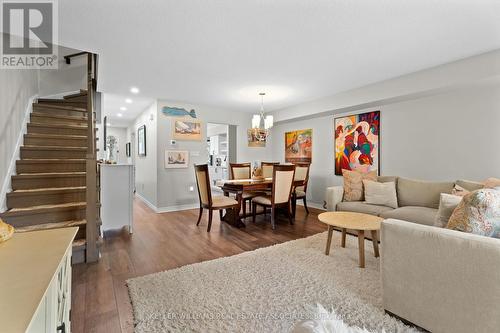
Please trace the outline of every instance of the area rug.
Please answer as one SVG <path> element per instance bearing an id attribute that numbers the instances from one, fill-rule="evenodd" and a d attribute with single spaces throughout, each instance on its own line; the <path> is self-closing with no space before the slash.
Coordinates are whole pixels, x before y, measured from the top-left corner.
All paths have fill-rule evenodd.
<path id="1" fill-rule="evenodd" d="M 329 310 L 335 311 L 346 324 L 367 329 L 371 332 L 418 332 L 396 319 L 387 315 L 383 312 L 379 266 L 379 258 L 374 258 L 371 242 L 366 241 L 366 269 L 358 268 L 358 255 L 357 238 L 348 236 L 346 249 L 340 247 L 340 235 L 335 232 L 330 255 L 326 257 L 324 250 L 327 232 L 310 237 L 215 260 L 200 263 L 132 279 L 127 281 L 133 308 L 135 332 L 290 332 L 296 323 L 312 318 L 311 307 L 320 304 Z"/>

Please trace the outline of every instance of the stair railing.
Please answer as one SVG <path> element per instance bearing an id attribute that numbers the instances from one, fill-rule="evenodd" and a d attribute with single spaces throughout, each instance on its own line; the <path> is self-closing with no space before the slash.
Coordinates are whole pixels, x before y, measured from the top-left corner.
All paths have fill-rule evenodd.
<path id="1" fill-rule="evenodd" d="M 95 113 L 94 100 L 97 83 L 97 55 L 88 52 L 87 57 L 87 125 L 87 135 L 88 139 L 86 159 L 86 249 L 86 262 L 96 262 L 99 258 L 99 251 L 97 242 L 99 236 L 97 220 L 98 220 L 98 192 L 97 181 L 98 173 L 96 141 Z"/>

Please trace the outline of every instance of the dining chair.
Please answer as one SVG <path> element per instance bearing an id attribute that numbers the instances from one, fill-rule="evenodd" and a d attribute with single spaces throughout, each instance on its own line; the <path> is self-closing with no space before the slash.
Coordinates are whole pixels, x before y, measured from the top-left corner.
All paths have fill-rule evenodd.
<path id="1" fill-rule="evenodd" d="M 261 164 L 262 174 L 264 178 L 269 178 L 273 177 L 273 166 L 275 165 L 279 165 L 279 162 L 261 162 Z"/>
<path id="2" fill-rule="evenodd" d="M 209 210 L 209 217 L 207 231 L 209 233 L 212 225 L 213 210 L 218 210 L 222 222 L 222 214 L 224 209 L 233 209 L 236 211 L 239 205 L 238 201 L 232 198 L 224 196 L 212 196 L 209 175 L 208 164 L 197 165 L 195 164 L 194 166 L 200 204 L 198 221 L 196 225 L 198 226 L 201 220 L 204 208 Z M 235 212 L 233 215 L 236 220 L 239 212 Z"/>
<path id="3" fill-rule="evenodd" d="M 252 199 L 252 212 L 253 222 L 255 222 L 256 216 L 257 206 L 263 206 L 265 211 L 269 206 L 271 209 L 271 221 L 272 229 L 275 230 L 275 221 L 277 208 L 285 208 L 290 224 L 293 224 L 291 208 L 291 198 L 293 187 L 295 171 L 295 165 L 274 165 L 273 170 L 273 182 L 272 191 L 270 196 L 257 196 Z"/>
<path id="4" fill-rule="evenodd" d="M 251 163 L 230 163 L 231 179 L 235 180 L 242 179 L 251 179 L 252 171 Z M 259 192 L 254 192 L 244 191 L 242 194 L 242 201 L 243 217 L 246 217 L 246 211 L 247 205 L 251 200 L 253 198 L 263 193 Z"/>
<path id="5" fill-rule="evenodd" d="M 302 199 L 303 201 L 303 205 L 308 215 L 309 213 L 307 203 L 306 195 L 309 176 L 310 164 L 308 163 L 295 163 L 296 166 L 294 180 L 297 181 L 303 181 L 303 185 L 295 187 L 294 189 L 292 198 L 293 202 L 292 206 L 293 210 L 293 215 L 295 218 L 296 206 L 296 201 Z"/>

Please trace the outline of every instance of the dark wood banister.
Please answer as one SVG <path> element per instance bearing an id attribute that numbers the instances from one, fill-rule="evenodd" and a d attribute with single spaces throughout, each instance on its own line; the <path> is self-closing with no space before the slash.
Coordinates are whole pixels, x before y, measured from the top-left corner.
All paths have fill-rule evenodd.
<path id="1" fill-rule="evenodd" d="M 97 203 L 98 199 L 97 188 L 97 167 L 95 122 L 94 103 L 94 94 L 96 90 L 96 72 L 97 56 L 91 53 L 87 53 L 87 123 L 88 139 L 86 159 L 86 248 L 86 262 L 96 262 L 99 258 L 99 253 L 97 244 L 98 234 L 98 229 L 97 225 L 98 213 Z"/>

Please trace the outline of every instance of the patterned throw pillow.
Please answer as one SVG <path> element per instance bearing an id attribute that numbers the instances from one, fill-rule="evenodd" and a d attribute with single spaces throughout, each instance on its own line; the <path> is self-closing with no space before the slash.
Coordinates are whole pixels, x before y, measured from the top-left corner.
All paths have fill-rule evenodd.
<path id="1" fill-rule="evenodd" d="M 362 173 L 355 171 L 346 170 L 342 170 L 344 179 L 344 201 L 363 201 L 364 197 L 363 180 L 377 181 L 377 171 L 372 171 L 368 173 Z"/>
<path id="2" fill-rule="evenodd" d="M 497 238 L 500 238 L 500 191 L 493 189 L 480 189 L 472 192 L 466 195 L 454 211 L 448 222 L 446 227 L 449 229 Z"/>
<path id="3" fill-rule="evenodd" d="M 466 189 L 460 186 L 455 184 L 455 185 L 452 191 L 452 195 L 458 196 L 462 197 L 470 193 L 470 191 L 466 190 Z"/>
<path id="4" fill-rule="evenodd" d="M 489 178 L 483 183 L 485 184 L 485 188 L 500 188 L 500 179 L 496 178 Z"/>

